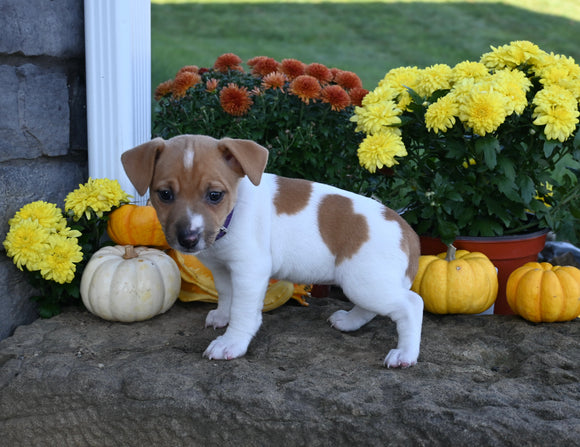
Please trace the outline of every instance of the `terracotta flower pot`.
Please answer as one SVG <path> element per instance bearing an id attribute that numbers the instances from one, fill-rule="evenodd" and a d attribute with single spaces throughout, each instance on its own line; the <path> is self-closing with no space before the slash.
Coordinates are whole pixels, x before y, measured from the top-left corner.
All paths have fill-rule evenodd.
<path id="1" fill-rule="evenodd" d="M 488 256 L 498 270 L 498 296 L 494 306 L 494 313 L 508 315 L 513 313 L 507 302 L 506 295 L 506 286 L 509 275 L 517 268 L 528 262 L 537 261 L 538 255 L 544 247 L 548 230 L 544 230 L 524 235 L 492 237 L 460 237 L 456 239 L 453 245 L 458 249 L 481 252 Z M 439 239 L 421 235 L 421 254 L 426 255 L 435 255 L 448 249 Z"/>

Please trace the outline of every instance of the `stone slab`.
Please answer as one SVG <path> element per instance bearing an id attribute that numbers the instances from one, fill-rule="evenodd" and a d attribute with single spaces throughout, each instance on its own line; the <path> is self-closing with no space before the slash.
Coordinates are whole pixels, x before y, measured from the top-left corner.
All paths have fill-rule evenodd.
<path id="1" fill-rule="evenodd" d="M 156 445 L 252 446 L 407 445 L 497 446 L 578 445 L 580 438 L 580 321 L 552 324 L 531 324 L 515 316 L 437 316 L 425 313 L 421 352 L 418 365 L 401 371 L 383 368 L 382 359 L 397 340 L 393 322 L 380 316 L 359 331 L 344 334 L 332 329 L 325 320 L 333 312 L 350 304 L 333 298 L 311 299 L 309 307 L 286 305 L 264 315 L 264 324 L 245 357 L 228 362 L 203 360 L 202 353 L 210 341 L 224 330 L 204 329 L 205 314 L 214 306 L 201 303 L 178 303 L 167 313 L 144 322 L 129 324 L 106 322 L 80 309 L 70 309 L 59 316 L 18 328 L 12 337 L 0 342 L 0 436 L 8 446 L 57 446 L 68 445 L 129 446 Z"/>
<path id="2" fill-rule="evenodd" d="M 2 36 L 0 40 L 0 53 L 13 54 L 21 54 L 25 56 L 40 56 L 44 55 L 67 58 L 84 56 L 84 14 L 83 1 L 77 0 L 25 0 L 3 0 L 0 4 L 0 32 Z"/>
<path id="3" fill-rule="evenodd" d="M 69 149 L 70 119 L 68 86 L 66 73 L 58 72 L 31 64 L 25 64 L 17 67 L 5 65 L 0 65 L 0 83 L 3 87 L 4 94 L 0 96 L 0 110 L 2 110 L 2 120 L 0 120 L 0 162 L 15 159 L 32 159 L 43 155 L 50 156 L 57 156 L 66 155 Z"/>

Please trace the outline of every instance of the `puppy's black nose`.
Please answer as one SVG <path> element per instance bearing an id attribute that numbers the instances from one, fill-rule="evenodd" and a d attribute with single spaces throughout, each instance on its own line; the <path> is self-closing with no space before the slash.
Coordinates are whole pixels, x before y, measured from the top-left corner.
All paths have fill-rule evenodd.
<path id="1" fill-rule="evenodd" d="M 178 241 L 181 246 L 186 249 L 191 250 L 195 248 L 198 244 L 200 239 L 200 231 L 183 230 L 178 233 Z"/>

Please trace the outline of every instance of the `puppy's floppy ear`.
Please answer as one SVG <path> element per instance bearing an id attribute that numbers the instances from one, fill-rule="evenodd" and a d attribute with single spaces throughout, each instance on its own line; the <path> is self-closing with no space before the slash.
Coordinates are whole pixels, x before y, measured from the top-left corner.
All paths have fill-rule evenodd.
<path id="1" fill-rule="evenodd" d="M 165 141 L 159 137 L 152 140 L 127 151 L 122 154 L 121 159 L 124 169 L 129 179 L 138 192 L 141 196 L 145 195 L 150 184 L 153 176 L 155 164 L 158 154 L 162 152 L 165 146 Z"/>
<path id="2" fill-rule="evenodd" d="M 247 175 L 251 182 L 257 186 L 260 182 L 267 163 L 269 153 L 267 149 L 253 141 L 249 140 L 239 139 L 224 138 L 219 141 L 219 148 L 222 152 L 224 158 L 231 168 L 242 176 Z"/>

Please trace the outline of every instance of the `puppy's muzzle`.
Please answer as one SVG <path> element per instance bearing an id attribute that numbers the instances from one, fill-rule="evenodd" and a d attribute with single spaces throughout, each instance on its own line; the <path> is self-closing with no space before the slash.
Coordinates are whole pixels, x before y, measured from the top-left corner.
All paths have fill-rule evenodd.
<path id="1" fill-rule="evenodd" d="M 188 251 L 194 251 L 198 246 L 202 237 L 202 232 L 198 229 L 193 230 L 189 228 L 184 228 L 177 231 L 177 240 L 180 246 Z"/>

